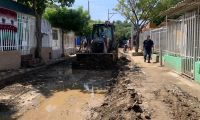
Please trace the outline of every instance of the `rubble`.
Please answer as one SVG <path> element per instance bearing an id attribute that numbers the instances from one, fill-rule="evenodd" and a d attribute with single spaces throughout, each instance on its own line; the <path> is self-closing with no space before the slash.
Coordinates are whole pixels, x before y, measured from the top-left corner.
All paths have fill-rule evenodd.
<path id="1" fill-rule="evenodd" d="M 130 69 L 129 65 L 128 65 L 130 61 L 123 57 L 119 60 L 118 65 L 119 67 L 120 65 L 118 77 L 116 77 L 117 83 L 112 86 L 110 86 L 110 88 L 105 100 L 105 101 L 100 107 L 94 108 L 93 109 L 92 114 L 90 119 L 95 120 L 135 120 L 140 119 L 142 120 L 151 119 L 151 115 L 150 112 L 146 111 L 142 104 L 142 97 L 136 90 L 133 83 L 134 81 L 134 79 L 128 79 L 130 74 L 128 73 L 130 72 L 134 72 L 133 69 Z"/>

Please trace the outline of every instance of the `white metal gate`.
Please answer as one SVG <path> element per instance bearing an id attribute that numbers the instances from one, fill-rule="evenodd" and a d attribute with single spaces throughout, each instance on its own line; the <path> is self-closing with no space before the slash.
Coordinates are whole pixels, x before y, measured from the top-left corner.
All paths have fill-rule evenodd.
<path id="1" fill-rule="evenodd" d="M 31 45 L 30 41 L 32 40 L 30 36 L 31 34 L 30 28 L 31 24 L 31 20 L 30 16 L 24 15 L 19 13 L 18 16 L 18 41 L 19 46 L 18 46 L 19 48 L 18 49 L 21 53 L 23 55 L 30 54 Z M 34 34 L 33 32 L 32 34 Z"/>
<path id="2" fill-rule="evenodd" d="M 6 51 L 17 50 L 17 41 L 16 37 L 17 33 L 11 30 L 0 30 L 0 50 L 2 51 Z"/>
<path id="3" fill-rule="evenodd" d="M 190 77 L 194 78 L 194 69 L 197 56 L 195 53 L 196 53 L 198 49 L 196 49 L 197 47 L 196 41 L 197 42 L 200 40 L 197 37 L 197 33 L 198 33 L 197 29 L 199 25 L 198 24 L 198 18 L 197 11 L 193 11 L 195 12 L 192 12 L 185 14 L 182 22 L 182 32 L 183 32 L 182 36 L 183 40 L 182 46 L 182 54 L 181 54 L 183 59 L 182 63 L 183 69 L 182 73 Z"/>

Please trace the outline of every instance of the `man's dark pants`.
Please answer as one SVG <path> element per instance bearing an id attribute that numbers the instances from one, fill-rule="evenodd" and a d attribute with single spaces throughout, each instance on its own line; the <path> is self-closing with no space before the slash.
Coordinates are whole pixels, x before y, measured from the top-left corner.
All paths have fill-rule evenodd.
<path id="1" fill-rule="evenodd" d="M 144 51 L 144 61 L 149 60 L 147 61 L 150 62 L 152 51 L 153 50 L 145 48 Z M 147 58 L 148 55 L 148 59 Z"/>

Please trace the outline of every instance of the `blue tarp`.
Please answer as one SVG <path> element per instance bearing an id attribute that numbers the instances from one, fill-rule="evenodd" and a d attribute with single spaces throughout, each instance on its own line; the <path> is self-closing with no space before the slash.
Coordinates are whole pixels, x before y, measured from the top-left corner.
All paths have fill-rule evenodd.
<path id="1" fill-rule="evenodd" d="M 81 43 L 81 37 L 77 37 L 76 40 L 76 45 L 80 45 Z"/>

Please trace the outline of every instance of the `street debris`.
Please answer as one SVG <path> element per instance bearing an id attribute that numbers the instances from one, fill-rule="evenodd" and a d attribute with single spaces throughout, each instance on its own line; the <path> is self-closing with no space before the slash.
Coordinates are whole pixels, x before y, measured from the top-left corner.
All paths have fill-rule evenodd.
<path id="1" fill-rule="evenodd" d="M 119 73 L 117 77 L 115 78 L 113 78 L 114 83 L 117 83 L 112 86 L 110 86 L 110 89 L 109 89 L 103 104 L 100 107 L 94 108 L 92 114 L 91 119 L 94 120 L 124 120 L 151 119 L 151 113 L 141 104 L 143 103 L 142 99 L 142 95 L 137 92 L 134 88 L 134 79 L 129 79 L 129 75 L 135 73 L 133 72 L 137 72 L 138 75 L 138 69 L 137 69 L 134 71 L 133 67 L 132 70 L 129 66 L 130 61 L 128 60 L 124 57 L 123 57 L 119 60 L 118 64 L 119 68 Z"/>

